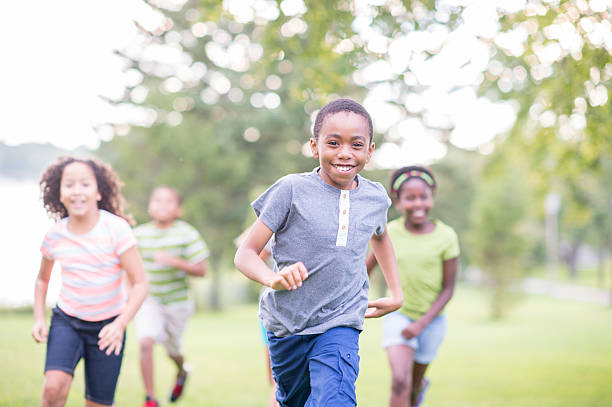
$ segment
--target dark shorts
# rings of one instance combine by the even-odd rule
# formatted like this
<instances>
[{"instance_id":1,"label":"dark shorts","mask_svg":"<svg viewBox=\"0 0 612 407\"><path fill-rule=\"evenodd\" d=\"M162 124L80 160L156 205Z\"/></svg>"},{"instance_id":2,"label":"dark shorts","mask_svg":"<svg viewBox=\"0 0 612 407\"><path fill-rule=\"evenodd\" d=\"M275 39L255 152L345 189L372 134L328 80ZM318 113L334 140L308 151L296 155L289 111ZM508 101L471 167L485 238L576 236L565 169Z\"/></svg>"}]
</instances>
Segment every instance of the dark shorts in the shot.
<instances>
[{"instance_id":1,"label":"dark shorts","mask_svg":"<svg viewBox=\"0 0 612 407\"><path fill-rule=\"evenodd\" d=\"M85 321L68 315L55 306L52 313L51 324L47 341L47 349L45 365L45 372L49 370L59 370L72 375L80 359L84 358L85 384L85 399L104 405L112 405L122 361L125 342L125 334L123 340L123 345L119 355L112 354L108 356L98 348L98 333L104 326L113 321L115 317L106 320L93 322Z\"/></svg>"},{"instance_id":2,"label":"dark shorts","mask_svg":"<svg viewBox=\"0 0 612 407\"><path fill-rule=\"evenodd\" d=\"M359 369L358 342L360 332L356 329L345 327L337 327L316 335L296 335L280 338L268 332L269 345L273 375L278 385L276 397L282 407L292 406L321 407L343 407L356 406L355 382L357 378Z\"/></svg>"}]
</instances>

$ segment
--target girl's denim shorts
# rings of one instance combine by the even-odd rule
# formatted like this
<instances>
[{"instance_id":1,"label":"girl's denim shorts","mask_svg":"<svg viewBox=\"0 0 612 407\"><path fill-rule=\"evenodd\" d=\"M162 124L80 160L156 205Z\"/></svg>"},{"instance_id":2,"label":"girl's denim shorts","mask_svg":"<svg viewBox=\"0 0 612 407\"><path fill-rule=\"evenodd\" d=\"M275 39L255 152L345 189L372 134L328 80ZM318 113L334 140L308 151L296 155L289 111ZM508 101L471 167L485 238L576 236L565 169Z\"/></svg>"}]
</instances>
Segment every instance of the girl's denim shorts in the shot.
<instances>
[{"instance_id":1,"label":"girl's denim shorts","mask_svg":"<svg viewBox=\"0 0 612 407\"><path fill-rule=\"evenodd\" d=\"M123 344L119 355L107 355L98 348L98 334L103 327L113 321L116 317L101 321L89 322L68 315L56 306L52 312L51 324L47 341L47 349L45 365L45 372L49 370L59 370L72 375L80 359L84 358L85 388L85 399L104 405L112 405L122 361L125 342L125 334L123 340Z\"/></svg>"},{"instance_id":2,"label":"girl's denim shorts","mask_svg":"<svg viewBox=\"0 0 612 407\"><path fill-rule=\"evenodd\" d=\"M420 364L430 364L435 358L439 348L445 336L447 328L446 318L444 314L439 315L430 322L417 337L406 339L402 334L402 330L409 326L413 322L409 317L398 311L383 316L383 333L382 346L386 348L393 345L406 345L412 347L415 351L414 360Z\"/></svg>"}]
</instances>

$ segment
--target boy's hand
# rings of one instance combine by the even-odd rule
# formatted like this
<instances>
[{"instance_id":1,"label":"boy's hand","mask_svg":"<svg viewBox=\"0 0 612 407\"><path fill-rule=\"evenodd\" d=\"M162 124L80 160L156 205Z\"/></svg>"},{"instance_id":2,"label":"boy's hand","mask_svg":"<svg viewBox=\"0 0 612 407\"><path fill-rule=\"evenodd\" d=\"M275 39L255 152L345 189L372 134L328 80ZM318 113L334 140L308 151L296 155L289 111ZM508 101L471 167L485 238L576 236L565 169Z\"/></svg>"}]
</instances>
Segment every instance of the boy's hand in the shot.
<instances>
[{"instance_id":1,"label":"boy's hand","mask_svg":"<svg viewBox=\"0 0 612 407\"><path fill-rule=\"evenodd\" d=\"M45 320L36 320L32 328L31 333L35 341L38 343L46 342L48 334L48 332Z\"/></svg>"},{"instance_id":2,"label":"boy's hand","mask_svg":"<svg viewBox=\"0 0 612 407\"><path fill-rule=\"evenodd\" d=\"M372 301L368 302L368 308L365 314L365 318L370 318L379 317L391 312L395 311L401 307L402 301L399 301L393 298L385 297Z\"/></svg>"},{"instance_id":3,"label":"boy's hand","mask_svg":"<svg viewBox=\"0 0 612 407\"><path fill-rule=\"evenodd\" d=\"M123 341L124 329L119 322L116 320L104 326L100 331L98 335L99 339L98 344L100 351L106 349L106 355L110 355L114 351L115 355L119 355L121 350Z\"/></svg>"},{"instance_id":4,"label":"boy's hand","mask_svg":"<svg viewBox=\"0 0 612 407\"><path fill-rule=\"evenodd\" d=\"M273 279L271 279L268 285L275 290L294 290L301 286L303 281L308 277L308 273L303 263L301 262L297 262L280 270Z\"/></svg>"},{"instance_id":5,"label":"boy's hand","mask_svg":"<svg viewBox=\"0 0 612 407\"><path fill-rule=\"evenodd\" d=\"M175 257L164 251L159 251L155 253L154 257L154 261L159 264L174 267L175 263L174 264Z\"/></svg>"}]
</instances>

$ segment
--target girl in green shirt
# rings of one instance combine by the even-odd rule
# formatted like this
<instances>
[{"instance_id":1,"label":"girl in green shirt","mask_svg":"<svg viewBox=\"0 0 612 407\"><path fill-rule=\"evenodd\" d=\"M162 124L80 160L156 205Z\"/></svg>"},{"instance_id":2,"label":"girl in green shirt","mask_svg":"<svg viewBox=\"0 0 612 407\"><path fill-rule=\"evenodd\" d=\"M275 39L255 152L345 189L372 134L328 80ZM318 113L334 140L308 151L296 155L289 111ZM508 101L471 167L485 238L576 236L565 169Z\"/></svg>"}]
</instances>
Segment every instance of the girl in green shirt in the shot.
<instances>
[{"instance_id":1,"label":"girl in green shirt","mask_svg":"<svg viewBox=\"0 0 612 407\"><path fill-rule=\"evenodd\" d=\"M386 350L391 369L391 389L390 406L420 406L429 382L424 376L429 365L435 357L446 332L446 319L442 312L452 296L456 278L459 250L458 239L453 229L439 220L430 219L428 215L433 206L436 182L432 171L424 167L410 166L395 171L391 178L391 195L397 208L403 216L388 223L388 229L396 254L404 298L402 309L383 317L383 346ZM368 273L377 265L376 258L371 253L366 261Z\"/></svg>"}]
</instances>

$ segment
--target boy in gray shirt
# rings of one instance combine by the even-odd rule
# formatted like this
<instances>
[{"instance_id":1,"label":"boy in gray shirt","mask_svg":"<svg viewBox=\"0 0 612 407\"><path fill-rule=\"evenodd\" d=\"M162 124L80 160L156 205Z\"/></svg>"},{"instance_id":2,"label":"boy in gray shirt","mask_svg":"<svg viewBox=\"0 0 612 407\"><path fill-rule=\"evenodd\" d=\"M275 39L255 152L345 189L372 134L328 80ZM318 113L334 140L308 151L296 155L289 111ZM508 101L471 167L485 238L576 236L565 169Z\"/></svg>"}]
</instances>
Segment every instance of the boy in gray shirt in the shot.
<instances>
[{"instance_id":1,"label":"boy in gray shirt","mask_svg":"<svg viewBox=\"0 0 612 407\"><path fill-rule=\"evenodd\" d=\"M378 317L400 308L403 300L393 248L386 231L386 215L390 202L383 187L358 175L370 158L374 148L371 117L361 105L349 99L339 99L326 104L317 115L310 144L314 156L321 164L310 173L287 175L279 180L251 204L259 218L236 253L235 264L244 275L267 286L260 302L260 315L268 332L272 369L278 385L277 398L281 406L356 406L355 383L358 372L358 336L363 327L364 317ZM364 262L369 241L385 277L392 296L368 302L368 278ZM272 254L276 264L273 271L257 256L273 234Z\"/></svg>"}]
</instances>

